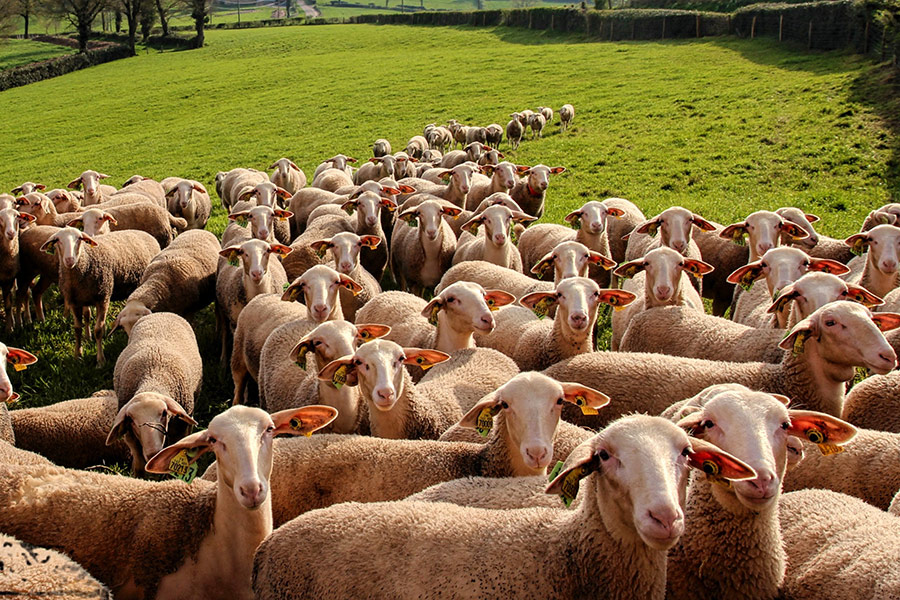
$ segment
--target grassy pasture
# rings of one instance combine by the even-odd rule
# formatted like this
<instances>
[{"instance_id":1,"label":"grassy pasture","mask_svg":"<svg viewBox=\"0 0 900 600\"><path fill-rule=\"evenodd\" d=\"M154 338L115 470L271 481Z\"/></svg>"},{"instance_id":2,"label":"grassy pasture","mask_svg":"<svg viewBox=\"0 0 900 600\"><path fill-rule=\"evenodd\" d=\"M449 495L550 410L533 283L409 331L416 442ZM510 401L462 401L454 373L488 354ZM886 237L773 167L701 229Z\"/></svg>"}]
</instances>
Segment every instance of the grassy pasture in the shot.
<instances>
[{"instance_id":1,"label":"grassy pasture","mask_svg":"<svg viewBox=\"0 0 900 600\"><path fill-rule=\"evenodd\" d=\"M74 49L53 44L21 39L8 39L0 42L0 70L11 68L34 62L41 61L72 53Z\"/></svg>"},{"instance_id":2,"label":"grassy pasture","mask_svg":"<svg viewBox=\"0 0 900 600\"><path fill-rule=\"evenodd\" d=\"M177 174L201 180L213 190L214 173L241 165L264 169L281 155L293 158L310 175L321 160L339 152L366 159L374 139L387 136L398 150L427 123L455 118L468 123L506 123L512 110L570 102L576 107L575 126L563 136L555 119L542 140L525 142L516 153L501 145L508 158L520 164L564 165L568 171L552 180L545 220L555 222L585 201L615 195L632 199L650 216L671 205L682 205L718 222L731 223L758 209L794 205L823 217L818 230L831 235L849 235L870 209L900 196L897 84L887 71L858 56L839 53L804 53L770 41L724 38L652 43L599 43L571 36L511 29L435 28L391 26L320 26L208 32L208 46L198 51L152 52L0 93L0 114L8 115L0 157L0 190L8 190L28 179L60 187L87 167L107 172L116 186L136 172L159 179ZM120 332L107 343L108 367L97 370L91 343L83 359L73 359L69 322L57 308L46 323L4 338L8 343L35 351L42 361L22 373L10 373L24 406L42 405L111 387L113 362L126 341ZM231 397L231 374L217 365L218 346L209 309L195 323L206 362L204 392L197 408L203 423ZM227 219L219 206L208 228L221 234Z\"/></svg>"}]
</instances>

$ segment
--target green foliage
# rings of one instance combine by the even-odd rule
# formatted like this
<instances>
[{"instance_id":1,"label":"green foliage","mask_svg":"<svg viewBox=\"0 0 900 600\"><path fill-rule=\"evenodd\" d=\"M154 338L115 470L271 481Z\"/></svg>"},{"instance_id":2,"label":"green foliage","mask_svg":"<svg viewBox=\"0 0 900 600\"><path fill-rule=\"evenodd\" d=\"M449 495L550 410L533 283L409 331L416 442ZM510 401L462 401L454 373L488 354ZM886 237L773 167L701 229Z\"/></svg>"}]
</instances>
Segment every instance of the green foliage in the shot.
<instances>
[{"instance_id":1,"label":"green foliage","mask_svg":"<svg viewBox=\"0 0 900 600\"><path fill-rule=\"evenodd\" d=\"M29 40L17 39L13 38L0 42L0 71L34 62L41 61L73 53L73 49L57 45Z\"/></svg>"}]
</instances>

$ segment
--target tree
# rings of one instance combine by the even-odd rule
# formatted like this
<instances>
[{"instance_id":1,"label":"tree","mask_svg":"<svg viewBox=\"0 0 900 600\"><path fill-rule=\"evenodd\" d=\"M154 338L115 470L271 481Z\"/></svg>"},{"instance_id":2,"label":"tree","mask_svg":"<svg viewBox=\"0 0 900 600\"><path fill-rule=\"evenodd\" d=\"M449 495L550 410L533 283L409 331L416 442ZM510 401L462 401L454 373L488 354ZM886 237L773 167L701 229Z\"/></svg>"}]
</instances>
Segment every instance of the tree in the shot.
<instances>
[{"instance_id":1,"label":"tree","mask_svg":"<svg viewBox=\"0 0 900 600\"><path fill-rule=\"evenodd\" d=\"M164 37L169 35L169 23L168 23L171 13L175 6L178 0L154 0L154 2L160 22Z\"/></svg>"},{"instance_id":2,"label":"tree","mask_svg":"<svg viewBox=\"0 0 900 600\"><path fill-rule=\"evenodd\" d=\"M142 1L143 0L113 0L118 4L117 8L122 12L127 22L128 32L128 46L132 55L136 54L136 37Z\"/></svg>"},{"instance_id":3,"label":"tree","mask_svg":"<svg viewBox=\"0 0 900 600\"><path fill-rule=\"evenodd\" d=\"M27 40L29 36L29 28L31 17L34 16L38 9L37 0L13 0L12 4L16 13L24 19L24 36Z\"/></svg>"},{"instance_id":4,"label":"tree","mask_svg":"<svg viewBox=\"0 0 900 600\"><path fill-rule=\"evenodd\" d=\"M0 2L0 35L5 35L12 32L14 28L14 25L17 15L11 3L4 2Z\"/></svg>"},{"instance_id":5,"label":"tree","mask_svg":"<svg viewBox=\"0 0 900 600\"><path fill-rule=\"evenodd\" d=\"M191 17L194 19L196 35L193 41L193 46L200 49L204 43L204 26L209 16L211 10L212 0L181 0L181 4L191 11Z\"/></svg>"},{"instance_id":6,"label":"tree","mask_svg":"<svg viewBox=\"0 0 900 600\"><path fill-rule=\"evenodd\" d=\"M140 0L139 17L141 27L142 41L145 45L150 36L157 16L153 0Z\"/></svg>"},{"instance_id":7,"label":"tree","mask_svg":"<svg viewBox=\"0 0 900 600\"><path fill-rule=\"evenodd\" d=\"M83 53L87 51L87 46L93 23L98 14L108 6L108 0L46 0L46 5L49 13L67 20L77 31L79 46L79 52Z\"/></svg>"}]
</instances>

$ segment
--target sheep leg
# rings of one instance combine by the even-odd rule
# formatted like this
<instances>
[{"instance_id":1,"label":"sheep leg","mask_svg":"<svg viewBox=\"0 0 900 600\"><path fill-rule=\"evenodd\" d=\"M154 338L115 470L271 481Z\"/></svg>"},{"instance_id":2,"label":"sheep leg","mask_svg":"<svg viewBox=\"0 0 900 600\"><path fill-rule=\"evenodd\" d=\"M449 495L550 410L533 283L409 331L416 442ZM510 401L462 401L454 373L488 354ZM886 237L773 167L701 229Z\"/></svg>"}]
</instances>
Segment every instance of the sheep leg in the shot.
<instances>
[{"instance_id":1,"label":"sheep leg","mask_svg":"<svg viewBox=\"0 0 900 600\"><path fill-rule=\"evenodd\" d=\"M36 319L39 321L44 321L44 313L42 299L44 292L52 285L52 281L45 281L45 276L41 275L37 282L33 287L31 292L32 294L32 299L35 306Z\"/></svg>"},{"instance_id":2,"label":"sheep leg","mask_svg":"<svg viewBox=\"0 0 900 600\"><path fill-rule=\"evenodd\" d=\"M82 342L82 332L83 324L82 322L83 312L76 307L72 309L73 321L73 327L75 335L75 346L74 355L80 358L82 355L82 350L81 346Z\"/></svg>"},{"instance_id":3,"label":"sheep leg","mask_svg":"<svg viewBox=\"0 0 900 600\"><path fill-rule=\"evenodd\" d=\"M6 328L7 332L12 331L16 326L13 308L13 292L12 285L11 283L2 287L2 291L6 321Z\"/></svg>"},{"instance_id":4,"label":"sheep leg","mask_svg":"<svg viewBox=\"0 0 900 600\"><path fill-rule=\"evenodd\" d=\"M105 334L106 326L106 318L109 306L108 302L103 302L97 306L96 318L94 325L94 337L96 342L97 352L97 360L99 366L105 364L105 358L103 350L103 338Z\"/></svg>"},{"instance_id":5,"label":"sheep leg","mask_svg":"<svg viewBox=\"0 0 900 600\"><path fill-rule=\"evenodd\" d=\"M248 370L245 363L240 349L236 348L232 351L231 367L234 385L234 396L232 406L242 404L244 397L247 382Z\"/></svg>"}]
</instances>

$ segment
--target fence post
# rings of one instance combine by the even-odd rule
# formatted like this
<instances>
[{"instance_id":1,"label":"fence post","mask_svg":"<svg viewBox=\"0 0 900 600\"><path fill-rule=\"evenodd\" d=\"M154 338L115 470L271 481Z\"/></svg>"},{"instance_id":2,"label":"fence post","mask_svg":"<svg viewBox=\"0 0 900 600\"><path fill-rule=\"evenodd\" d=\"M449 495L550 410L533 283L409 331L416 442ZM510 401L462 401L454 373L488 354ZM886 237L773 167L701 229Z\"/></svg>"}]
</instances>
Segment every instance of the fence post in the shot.
<instances>
[{"instance_id":1,"label":"fence post","mask_svg":"<svg viewBox=\"0 0 900 600\"><path fill-rule=\"evenodd\" d=\"M783 12L780 16L779 21L779 42L783 41L783 16L784 18Z\"/></svg>"},{"instance_id":2,"label":"fence post","mask_svg":"<svg viewBox=\"0 0 900 600\"><path fill-rule=\"evenodd\" d=\"M700 17L698 13L696 16L696 37L699 38L701 37L700 26Z\"/></svg>"},{"instance_id":3,"label":"fence post","mask_svg":"<svg viewBox=\"0 0 900 600\"><path fill-rule=\"evenodd\" d=\"M661 39L665 39L666 19L666 18L664 15L662 22L662 30Z\"/></svg>"},{"instance_id":4,"label":"fence post","mask_svg":"<svg viewBox=\"0 0 900 600\"><path fill-rule=\"evenodd\" d=\"M812 49L812 38L813 26L813 22L811 19L809 23L808 38L808 49Z\"/></svg>"},{"instance_id":5,"label":"fence post","mask_svg":"<svg viewBox=\"0 0 900 600\"><path fill-rule=\"evenodd\" d=\"M758 16L754 15L751 24L751 33L750 38L753 39L755 38L755 29L757 17Z\"/></svg>"}]
</instances>

